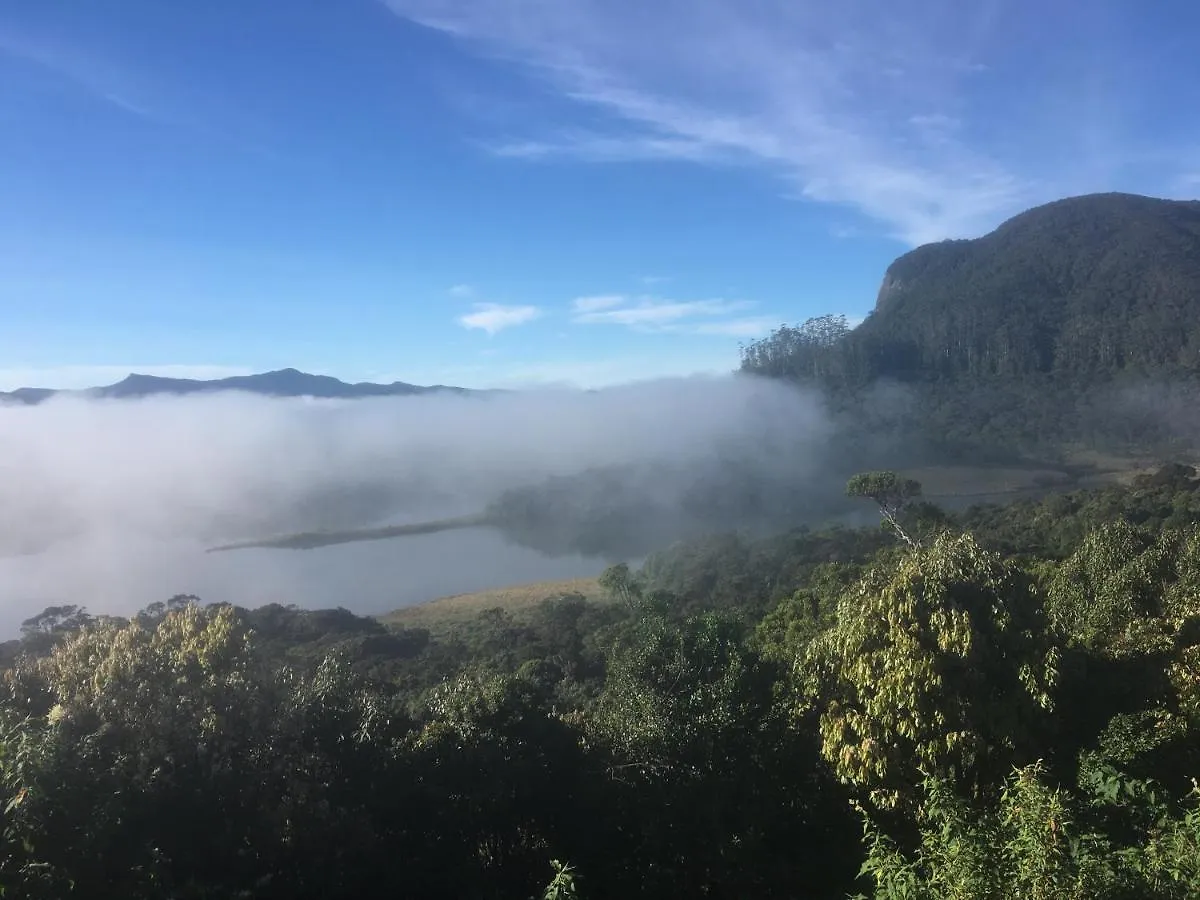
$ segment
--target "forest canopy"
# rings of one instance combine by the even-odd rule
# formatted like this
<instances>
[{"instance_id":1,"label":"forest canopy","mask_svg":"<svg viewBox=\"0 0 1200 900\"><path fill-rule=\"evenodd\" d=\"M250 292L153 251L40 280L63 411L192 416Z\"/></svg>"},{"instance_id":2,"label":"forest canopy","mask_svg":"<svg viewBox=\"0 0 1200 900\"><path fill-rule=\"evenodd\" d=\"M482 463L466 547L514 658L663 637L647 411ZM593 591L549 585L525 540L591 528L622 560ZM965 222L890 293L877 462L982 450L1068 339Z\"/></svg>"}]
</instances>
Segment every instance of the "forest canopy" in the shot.
<instances>
[{"instance_id":1,"label":"forest canopy","mask_svg":"<svg viewBox=\"0 0 1200 900\"><path fill-rule=\"evenodd\" d=\"M888 506L880 528L801 530L770 538L703 538L674 545L635 570L614 566L596 596L556 596L521 612L494 609L443 627L393 627L343 611L310 612L279 606L247 610L179 595L126 621L60 606L33 618L7 650L0 767L5 798L0 878L8 896L32 897L730 897L1195 897L1200 884L1200 638L1200 485L1194 469L1179 464L1129 484L934 517L918 502ZM873 472L851 492L914 499L917 486Z\"/></svg>"}]
</instances>

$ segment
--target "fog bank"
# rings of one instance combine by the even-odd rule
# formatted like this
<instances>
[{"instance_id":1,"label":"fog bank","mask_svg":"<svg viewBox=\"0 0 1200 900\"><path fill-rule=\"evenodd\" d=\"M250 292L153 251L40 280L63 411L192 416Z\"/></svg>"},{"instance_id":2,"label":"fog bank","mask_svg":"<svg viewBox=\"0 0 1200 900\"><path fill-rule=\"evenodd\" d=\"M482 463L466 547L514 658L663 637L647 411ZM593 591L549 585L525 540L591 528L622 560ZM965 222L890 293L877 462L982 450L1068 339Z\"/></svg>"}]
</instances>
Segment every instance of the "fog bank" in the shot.
<instances>
[{"instance_id":1,"label":"fog bank","mask_svg":"<svg viewBox=\"0 0 1200 900\"><path fill-rule=\"evenodd\" d=\"M476 513L504 492L594 468L667 464L674 474L653 484L660 501L668 504L694 473L735 463L776 479L819 480L832 427L816 397L778 382L736 377L661 380L591 392L542 391L472 397L444 394L345 401L281 400L236 393L127 400L57 398L37 407L0 406L0 632L10 634L21 620L52 603L84 604L94 613L127 613L180 592L247 605L278 602L375 612L444 594L491 585L598 572L604 561L568 554L551 560L480 529L312 551L250 551L206 556L204 546L293 531L357 528Z\"/></svg>"}]
</instances>

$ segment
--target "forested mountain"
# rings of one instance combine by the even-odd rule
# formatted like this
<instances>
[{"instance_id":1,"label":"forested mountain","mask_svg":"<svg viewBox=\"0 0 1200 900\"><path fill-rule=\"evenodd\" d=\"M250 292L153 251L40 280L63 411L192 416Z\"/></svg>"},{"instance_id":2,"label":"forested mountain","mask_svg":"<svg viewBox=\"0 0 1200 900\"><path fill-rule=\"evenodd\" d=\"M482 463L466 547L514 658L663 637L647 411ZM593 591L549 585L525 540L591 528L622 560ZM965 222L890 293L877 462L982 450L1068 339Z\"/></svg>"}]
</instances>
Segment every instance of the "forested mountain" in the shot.
<instances>
[{"instance_id":1,"label":"forested mountain","mask_svg":"<svg viewBox=\"0 0 1200 900\"><path fill-rule=\"evenodd\" d=\"M1082 380L1123 371L1200 371L1200 202L1162 200L1127 194L1100 194L1062 200L1019 214L982 239L926 245L901 257L887 270L874 312L858 334L880 374L901 378L1012 376L1054 372Z\"/></svg>"},{"instance_id":2,"label":"forested mountain","mask_svg":"<svg viewBox=\"0 0 1200 900\"><path fill-rule=\"evenodd\" d=\"M1164 385L1189 398L1200 369L1200 202L1163 200L1127 194L1096 194L1057 201L1022 213L982 238L925 245L897 259L886 272L874 310L856 330L833 316L782 329L743 350L743 370L815 383L845 398L881 383L906 385L915 401L914 412L926 432L1026 447L1074 442L1127 444L1181 436L1164 421L1169 412ZM1158 408L1149 411L1138 391L1151 384Z\"/></svg>"},{"instance_id":3,"label":"forested mountain","mask_svg":"<svg viewBox=\"0 0 1200 900\"><path fill-rule=\"evenodd\" d=\"M270 397L303 397L351 399L382 396L404 396L434 392L474 393L462 388L442 386L421 386L400 382L381 384L366 382L350 384L329 376L315 375L289 368L265 373L208 380L168 378L134 373L116 384L79 390L60 390L44 388L21 388L8 393L0 392L0 402L36 405L54 396L67 395L105 399L124 399L163 395L183 395L238 391Z\"/></svg>"}]
</instances>

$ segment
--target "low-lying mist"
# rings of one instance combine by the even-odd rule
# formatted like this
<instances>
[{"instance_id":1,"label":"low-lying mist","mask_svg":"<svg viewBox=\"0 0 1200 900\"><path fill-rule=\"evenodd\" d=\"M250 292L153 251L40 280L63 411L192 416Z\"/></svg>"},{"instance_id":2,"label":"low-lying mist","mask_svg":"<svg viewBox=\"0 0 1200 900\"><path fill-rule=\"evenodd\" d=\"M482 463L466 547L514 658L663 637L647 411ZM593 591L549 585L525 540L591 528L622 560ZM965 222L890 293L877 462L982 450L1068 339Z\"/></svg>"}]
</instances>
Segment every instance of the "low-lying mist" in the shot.
<instances>
[{"instance_id":1,"label":"low-lying mist","mask_svg":"<svg viewBox=\"0 0 1200 900\"><path fill-rule=\"evenodd\" d=\"M655 381L591 392L542 391L476 396L442 394L346 401L280 400L239 393L132 400L55 399L37 407L0 406L0 633L10 634L21 620L53 603L85 604L91 612L125 614L179 592L244 605L275 602L376 612L448 593L519 581L587 574L695 531L754 523L755 515L785 516L797 497L829 491L833 422L816 396L775 381L734 376ZM359 529L481 514L490 509L494 526L308 551L258 550L206 555L207 547L292 532ZM795 494L781 507L777 486Z\"/></svg>"}]
</instances>

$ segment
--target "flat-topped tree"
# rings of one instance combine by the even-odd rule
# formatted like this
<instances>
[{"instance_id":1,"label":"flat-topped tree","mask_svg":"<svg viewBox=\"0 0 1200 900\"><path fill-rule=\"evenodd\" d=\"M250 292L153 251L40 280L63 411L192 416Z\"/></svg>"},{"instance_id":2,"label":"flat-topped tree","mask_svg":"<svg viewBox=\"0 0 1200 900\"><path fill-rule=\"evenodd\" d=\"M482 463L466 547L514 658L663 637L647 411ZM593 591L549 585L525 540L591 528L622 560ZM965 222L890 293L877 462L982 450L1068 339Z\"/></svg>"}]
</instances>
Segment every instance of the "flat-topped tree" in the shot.
<instances>
[{"instance_id":1,"label":"flat-topped tree","mask_svg":"<svg viewBox=\"0 0 1200 900\"><path fill-rule=\"evenodd\" d=\"M905 508L921 497L922 489L920 483L913 479L902 477L892 471L878 471L857 474L847 482L846 496L870 499L876 503L885 522L910 546L917 547L919 543L903 529L899 522L899 517Z\"/></svg>"}]
</instances>

